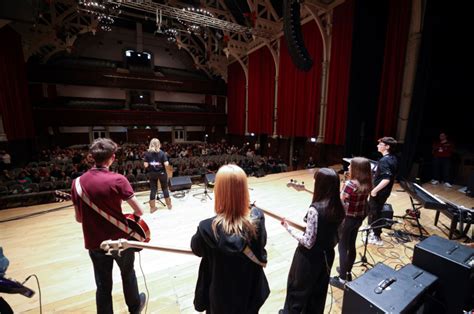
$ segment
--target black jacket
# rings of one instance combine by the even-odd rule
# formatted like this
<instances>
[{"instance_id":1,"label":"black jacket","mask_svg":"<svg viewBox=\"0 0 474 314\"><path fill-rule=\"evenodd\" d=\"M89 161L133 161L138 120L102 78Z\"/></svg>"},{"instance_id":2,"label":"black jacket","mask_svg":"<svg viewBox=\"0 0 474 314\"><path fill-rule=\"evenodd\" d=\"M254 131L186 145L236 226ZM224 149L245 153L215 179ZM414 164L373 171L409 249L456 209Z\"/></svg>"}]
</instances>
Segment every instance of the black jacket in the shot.
<instances>
[{"instance_id":1,"label":"black jacket","mask_svg":"<svg viewBox=\"0 0 474 314\"><path fill-rule=\"evenodd\" d=\"M265 248L266 242L266 232L263 212L256 208L252 208L251 215L257 227L257 237L248 243L243 237L225 234L218 226L217 232L219 237L214 236L211 226L215 217L201 221L197 231L191 241L192 251L198 256L202 257L195 294L194 304L197 311L207 311L211 313L237 313L241 314L256 313L266 300L270 292L268 284L263 268L252 261L242 252L248 244L259 261L266 263L267 257Z\"/></svg>"}]
</instances>

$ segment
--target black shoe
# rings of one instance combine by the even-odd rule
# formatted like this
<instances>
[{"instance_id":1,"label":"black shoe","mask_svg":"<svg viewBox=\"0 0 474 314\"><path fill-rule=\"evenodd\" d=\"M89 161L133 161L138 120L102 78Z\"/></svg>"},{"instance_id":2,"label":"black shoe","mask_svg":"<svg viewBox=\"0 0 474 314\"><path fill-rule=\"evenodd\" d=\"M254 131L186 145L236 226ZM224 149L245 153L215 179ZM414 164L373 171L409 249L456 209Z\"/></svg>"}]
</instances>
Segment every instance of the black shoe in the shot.
<instances>
[{"instance_id":1,"label":"black shoe","mask_svg":"<svg viewBox=\"0 0 474 314\"><path fill-rule=\"evenodd\" d=\"M352 273L350 272L349 271L346 275L346 281L352 281ZM338 267L340 266L336 267L336 270L340 277L341 275L340 267Z\"/></svg>"},{"instance_id":2,"label":"black shoe","mask_svg":"<svg viewBox=\"0 0 474 314\"><path fill-rule=\"evenodd\" d=\"M342 279L341 280L339 276L335 276L330 278L329 283L330 285L340 289L342 290L346 289L345 288L346 281Z\"/></svg>"},{"instance_id":3,"label":"black shoe","mask_svg":"<svg viewBox=\"0 0 474 314\"><path fill-rule=\"evenodd\" d=\"M140 299L140 306L137 313L141 313L145 307L146 303L146 294L144 293L140 293L139 297Z\"/></svg>"}]
</instances>

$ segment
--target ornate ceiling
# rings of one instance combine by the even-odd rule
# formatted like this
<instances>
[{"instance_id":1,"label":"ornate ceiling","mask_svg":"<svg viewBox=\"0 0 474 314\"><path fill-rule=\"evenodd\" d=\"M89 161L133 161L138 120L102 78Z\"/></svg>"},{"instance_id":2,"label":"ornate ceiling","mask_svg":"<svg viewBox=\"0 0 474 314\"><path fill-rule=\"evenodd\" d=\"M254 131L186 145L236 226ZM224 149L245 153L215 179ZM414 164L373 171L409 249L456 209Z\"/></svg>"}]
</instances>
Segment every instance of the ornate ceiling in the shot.
<instances>
[{"instance_id":1,"label":"ornate ceiling","mask_svg":"<svg viewBox=\"0 0 474 314\"><path fill-rule=\"evenodd\" d=\"M266 44L275 56L278 50L277 40L282 34L282 0L190 0L186 1L166 0L161 1L141 0L94 0L96 5L101 5L107 8L107 13L115 22L110 24L112 33L115 27L126 25L124 21L141 22L144 30L166 37L164 30L171 28L177 30L174 43L181 49L186 50L193 60L196 68L204 71L209 75L215 75L226 78L227 64L236 60L245 64L248 53ZM24 54L26 59L34 56L44 63L58 52L69 51L81 34L105 31L103 25L104 20L93 7L84 5L93 2L89 0L37 0L34 14L35 18L34 23L14 22L10 24L22 35L24 46ZM314 18L322 26L330 11L345 0L307 0L302 2L301 16L303 21ZM204 29L199 34L189 31L189 26Z\"/></svg>"}]
</instances>

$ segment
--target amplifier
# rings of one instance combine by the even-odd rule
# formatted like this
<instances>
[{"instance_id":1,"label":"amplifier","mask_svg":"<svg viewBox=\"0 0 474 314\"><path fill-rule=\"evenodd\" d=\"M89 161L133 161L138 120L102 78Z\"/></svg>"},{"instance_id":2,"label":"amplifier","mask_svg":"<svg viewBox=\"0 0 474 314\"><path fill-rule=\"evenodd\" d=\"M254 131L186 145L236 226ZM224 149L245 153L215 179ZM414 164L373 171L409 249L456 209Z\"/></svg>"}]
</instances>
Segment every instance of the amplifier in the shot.
<instances>
[{"instance_id":1,"label":"amplifier","mask_svg":"<svg viewBox=\"0 0 474 314\"><path fill-rule=\"evenodd\" d=\"M424 295L431 292L437 279L436 277L428 273L418 269L415 277L412 270L397 271L379 262L371 269L361 276L347 284L344 292L342 313L429 313L427 308L424 305Z\"/></svg>"},{"instance_id":2,"label":"amplifier","mask_svg":"<svg viewBox=\"0 0 474 314\"><path fill-rule=\"evenodd\" d=\"M438 299L444 306L444 313L462 313L463 310L472 310L474 306L474 249L463 245L455 241L448 240L434 235L420 242L415 246L413 258L413 264L435 275L439 278Z\"/></svg>"},{"instance_id":3,"label":"amplifier","mask_svg":"<svg viewBox=\"0 0 474 314\"><path fill-rule=\"evenodd\" d=\"M182 176L180 177L174 177L170 178L170 185L169 187L170 191L174 191L190 189L192 185L192 182L189 176Z\"/></svg>"}]
</instances>

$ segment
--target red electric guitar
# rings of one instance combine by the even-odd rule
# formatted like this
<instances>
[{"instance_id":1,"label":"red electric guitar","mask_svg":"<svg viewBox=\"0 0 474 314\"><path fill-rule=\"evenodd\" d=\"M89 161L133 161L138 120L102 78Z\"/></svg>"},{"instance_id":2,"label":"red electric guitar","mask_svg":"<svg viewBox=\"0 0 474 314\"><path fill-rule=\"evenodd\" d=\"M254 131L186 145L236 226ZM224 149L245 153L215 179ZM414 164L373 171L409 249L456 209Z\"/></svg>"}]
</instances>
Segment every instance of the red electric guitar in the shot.
<instances>
[{"instance_id":1,"label":"red electric guitar","mask_svg":"<svg viewBox=\"0 0 474 314\"><path fill-rule=\"evenodd\" d=\"M97 212L108 221L120 229L124 232L129 235L130 239L131 239L143 242L150 242L150 229L146 222L140 217L136 216L133 214L125 214L123 221L116 218L111 215L101 210ZM56 198L59 198L65 200L71 200L71 195L68 193L60 191L55 191Z\"/></svg>"}]
</instances>

